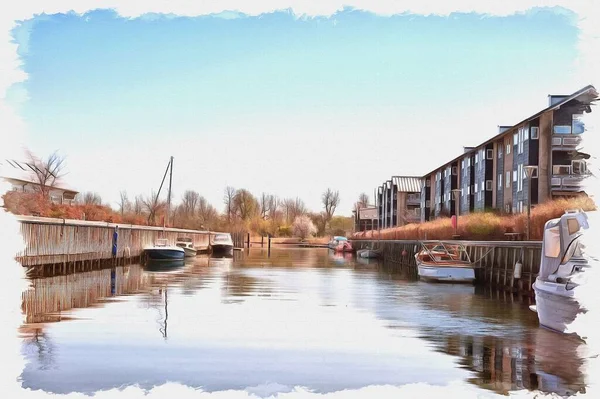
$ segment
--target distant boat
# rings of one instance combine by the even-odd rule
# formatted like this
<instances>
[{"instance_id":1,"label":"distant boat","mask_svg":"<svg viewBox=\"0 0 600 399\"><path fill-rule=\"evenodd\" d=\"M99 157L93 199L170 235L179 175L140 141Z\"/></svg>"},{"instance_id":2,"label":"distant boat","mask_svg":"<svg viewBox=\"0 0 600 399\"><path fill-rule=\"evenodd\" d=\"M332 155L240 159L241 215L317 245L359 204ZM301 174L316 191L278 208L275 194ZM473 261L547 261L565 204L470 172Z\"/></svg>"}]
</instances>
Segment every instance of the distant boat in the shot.
<instances>
[{"instance_id":1,"label":"distant boat","mask_svg":"<svg viewBox=\"0 0 600 399\"><path fill-rule=\"evenodd\" d=\"M353 250L352 246L349 241L343 241L339 243L334 249L335 252L349 253L353 252Z\"/></svg>"},{"instance_id":2,"label":"distant boat","mask_svg":"<svg viewBox=\"0 0 600 399\"><path fill-rule=\"evenodd\" d=\"M378 250L367 248L359 250L356 253L358 258L379 258L381 255L381 250Z\"/></svg>"},{"instance_id":3,"label":"distant boat","mask_svg":"<svg viewBox=\"0 0 600 399\"><path fill-rule=\"evenodd\" d=\"M464 283L471 282L475 280L474 266L470 260L465 248L461 245L446 243L439 241L433 242L421 242L422 248L419 252L415 254L415 258L418 269L418 274L422 279L431 281Z\"/></svg>"},{"instance_id":4,"label":"distant boat","mask_svg":"<svg viewBox=\"0 0 600 399\"><path fill-rule=\"evenodd\" d=\"M211 246L213 254L233 254L233 242L230 233L217 233L212 239Z\"/></svg>"},{"instance_id":5,"label":"distant boat","mask_svg":"<svg viewBox=\"0 0 600 399\"><path fill-rule=\"evenodd\" d=\"M588 261L584 255L582 242L583 230L589 228L588 217L596 214L598 212L568 211L559 218L553 219L545 223L542 247L542 256L539 273L532 287L535 293L536 306L529 308L537 313L540 325L559 332L564 333L567 327L582 310L575 297L579 285L572 281L573 277L580 273L589 266Z\"/></svg>"},{"instance_id":6,"label":"distant boat","mask_svg":"<svg viewBox=\"0 0 600 399\"><path fill-rule=\"evenodd\" d=\"M178 237L175 244L177 246L183 248L185 253L185 257L195 257L197 254L197 249L194 247L193 242L191 238L182 237Z\"/></svg>"},{"instance_id":7,"label":"distant boat","mask_svg":"<svg viewBox=\"0 0 600 399\"><path fill-rule=\"evenodd\" d=\"M348 242L348 239L345 237L339 236L335 236L329 241L328 246L328 248L336 250L340 244L346 242Z\"/></svg>"},{"instance_id":8,"label":"distant boat","mask_svg":"<svg viewBox=\"0 0 600 399\"><path fill-rule=\"evenodd\" d=\"M162 261L183 260L185 256L185 251L183 248L176 246L169 246L166 239L157 239L154 245L145 247L144 252L149 260L154 261Z\"/></svg>"}]
</instances>

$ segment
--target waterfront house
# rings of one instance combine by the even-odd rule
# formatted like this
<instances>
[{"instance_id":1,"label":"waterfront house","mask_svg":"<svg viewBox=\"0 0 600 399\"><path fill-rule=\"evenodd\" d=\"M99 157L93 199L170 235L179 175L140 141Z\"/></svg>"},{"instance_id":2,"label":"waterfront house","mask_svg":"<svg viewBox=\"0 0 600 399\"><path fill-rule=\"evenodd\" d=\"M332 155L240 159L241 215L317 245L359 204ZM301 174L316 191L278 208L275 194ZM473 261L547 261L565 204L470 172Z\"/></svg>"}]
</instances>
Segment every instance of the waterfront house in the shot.
<instances>
[{"instance_id":1,"label":"waterfront house","mask_svg":"<svg viewBox=\"0 0 600 399\"><path fill-rule=\"evenodd\" d=\"M363 231L376 230L378 227L378 208L373 205L369 205L364 207L360 207L356 206L354 211L352 211L354 216L354 228L356 232Z\"/></svg>"},{"instance_id":2,"label":"waterfront house","mask_svg":"<svg viewBox=\"0 0 600 399\"><path fill-rule=\"evenodd\" d=\"M32 192L39 191L40 182L36 182L35 171L36 166L28 162L14 160L12 159L4 159L0 161L0 178L9 183L13 191L28 192ZM78 192L62 182L53 185L49 190L49 197L52 202L59 204L72 204Z\"/></svg>"}]
</instances>

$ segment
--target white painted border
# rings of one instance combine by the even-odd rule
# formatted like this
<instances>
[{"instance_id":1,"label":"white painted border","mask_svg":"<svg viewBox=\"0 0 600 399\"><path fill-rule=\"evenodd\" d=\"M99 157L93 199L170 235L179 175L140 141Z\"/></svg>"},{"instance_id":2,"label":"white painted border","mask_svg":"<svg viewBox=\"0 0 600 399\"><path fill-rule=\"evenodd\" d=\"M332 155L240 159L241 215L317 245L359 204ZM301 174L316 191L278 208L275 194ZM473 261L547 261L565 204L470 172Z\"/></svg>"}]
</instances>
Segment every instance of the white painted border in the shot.
<instances>
[{"instance_id":1,"label":"white painted border","mask_svg":"<svg viewBox=\"0 0 600 399\"><path fill-rule=\"evenodd\" d=\"M2 1L0 7L0 31L4 35L0 45L0 93L5 93L11 84L25 80L26 76L19 68L16 44L11 43L10 32L16 20L25 20L43 12L49 14L72 11L80 14L93 9L104 8L113 8L122 16L135 17L148 12L194 16L220 12L224 10L235 10L251 15L256 15L278 9L292 8L297 15L330 15L345 5L385 15L406 12L445 15L455 11L485 13L496 15L508 15L526 10L535 6L562 6L575 12L580 16L578 23L581 32L579 45L580 55L578 62L582 87L588 83L600 85L598 57L600 22L600 12L594 0L551 0L542 2L530 0L477 1L461 0L436 1L414 0L402 2L391 0L355 0L346 2L321 0L304 1L294 0L232 0L219 2L213 1L157 0L148 1L120 0L57 0L43 1ZM46 393L23 391L16 380L24 366L15 330L21 323L20 296L23 286L23 270L13 261L13 254L21 250L23 245L18 232L18 223L13 216L0 211L0 257L5 284L0 290L0 301L6 311L2 323L3 358L0 384L6 397L45 397ZM333 398L406 396L411 397L476 397L475 391L455 384L444 387L435 387L424 384L411 384L399 388L389 387L370 387L355 391L347 391L324 395L312 394L301 389L276 396L282 398L311 397L328 397ZM0 116L2 136L1 157L14 151L27 141L25 125L1 99L0 104ZM588 344L597 349L599 329L593 329L599 304L594 284L588 284L589 291L579 300L588 305L589 313L576 321L577 331L588 336ZM212 397L247 398L255 396L245 391L231 391L209 394L196 391L184 386L168 384L154 389L149 397ZM98 393L96 397L143 397L142 391L133 387L121 392L113 391ZM586 151L597 155L597 134L587 141ZM589 364L589 375L600 376L596 361ZM586 396L597 397L597 387L591 385ZM600 129L597 120L597 110L590 125ZM600 278L591 273L587 275L590 281L600 282ZM0 182L0 192L5 192L8 187ZM512 396L534 396L523 392ZM588 250L596 251L595 242ZM68 397L80 397L84 395L73 394Z\"/></svg>"}]
</instances>

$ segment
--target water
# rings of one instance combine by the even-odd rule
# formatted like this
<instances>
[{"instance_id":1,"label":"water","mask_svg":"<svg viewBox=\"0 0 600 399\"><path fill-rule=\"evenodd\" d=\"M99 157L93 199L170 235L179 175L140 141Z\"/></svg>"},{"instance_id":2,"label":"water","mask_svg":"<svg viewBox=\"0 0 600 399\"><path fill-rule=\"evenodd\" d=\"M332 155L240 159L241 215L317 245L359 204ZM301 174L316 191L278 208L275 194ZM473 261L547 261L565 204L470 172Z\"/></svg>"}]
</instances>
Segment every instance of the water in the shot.
<instances>
[{"instance_id":1,"label":"water","mask_svg":"<svg viewBox=\"0 0 600 399\"><path fill-rule=\"evenodd\" d=\"M144 270L139 264L57 277L31 278L32 288L23 294L23 308L26 318L20 332L23 338L22 352L28 362L21 376L23 387L55 393L83 392L88 393L136 384L146 390L171 380L209 391L243 389L263 395L288 391L297 385L322 393L386 384L399 386L419 382L442 386L456 379L483 391L502 393L523 389L566 394L586 390L577 349L581 341L539 328L535 314L528 309L529 301L466 285L431 284L417 281L414 272L390 265L333 254L324 249L273 249L270 259L265 251L236 252L234 258L211 259L199 256L180 268L165 272Z\"/></svg>"}]
</instances>

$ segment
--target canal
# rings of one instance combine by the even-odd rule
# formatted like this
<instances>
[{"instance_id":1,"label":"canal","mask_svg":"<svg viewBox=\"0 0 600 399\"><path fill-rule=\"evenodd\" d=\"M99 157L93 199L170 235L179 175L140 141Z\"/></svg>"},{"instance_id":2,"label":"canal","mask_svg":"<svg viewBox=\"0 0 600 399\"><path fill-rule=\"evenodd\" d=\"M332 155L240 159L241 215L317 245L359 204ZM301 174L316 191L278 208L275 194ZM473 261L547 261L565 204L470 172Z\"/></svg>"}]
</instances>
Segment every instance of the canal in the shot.
<instances>
[{"instance_id":1,"label":"canal","mask_svg":"<svg viewBox=\"0 0 600 399\"><path fill-rule=\"evenodd\" d=\"M145 389L171 381L208 391L243 390L262 396L301 387L322 393L380 385L400 386L413 383L445 385L457 380L470 389L501 394L523 389L566 394L585 391L585 379L579 369L583 361L576 352L581 341L539 328L535 314L528 309L530 299L516 297L478 287L419 282L414 272L394 265L336 255L325 249L272 249L270 258L262 249L234 253L234 258L195 257L183 267L165 271L133 265L60 276L30 276L31 287L23 293L22 309L26 320L20 330L26 366L21 376L22 387L56 393L82 392L89 393L136 384Z\"/></svg>"}]
</instances>

